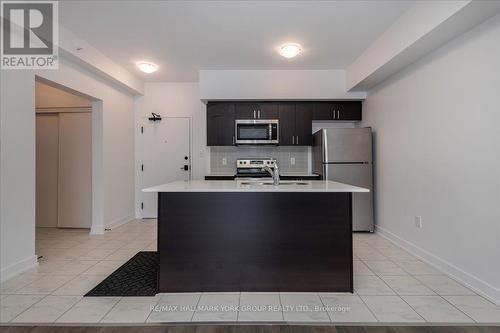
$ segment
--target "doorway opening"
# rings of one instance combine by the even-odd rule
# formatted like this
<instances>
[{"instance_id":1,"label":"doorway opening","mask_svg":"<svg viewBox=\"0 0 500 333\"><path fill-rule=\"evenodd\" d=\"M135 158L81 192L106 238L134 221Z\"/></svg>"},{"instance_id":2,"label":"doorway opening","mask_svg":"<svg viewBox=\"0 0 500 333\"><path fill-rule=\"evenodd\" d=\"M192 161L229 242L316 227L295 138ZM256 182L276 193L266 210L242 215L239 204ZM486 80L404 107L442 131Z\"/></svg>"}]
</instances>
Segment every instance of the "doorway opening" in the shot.
<instances>
[{"instance_id":1,"label":"doorway opening","mask_svg":"<svg viewBox=\"0 0 500 333\"><path fill-rule=\"evenodd\" d=\"M74 243L67 240L79 235L86 237L102 223L102 210L99 204L99 200L102 189L97 180L102 173L100 152L102 151L102 111L102 102L91 97L37 76L35 82L35 109L36 167L35 202L36 252L39 257L61 260L71 259Z\"/></svg>"},{"instance_id":2,"label":"doorway opening","mask_svg":"<svg viewBox=\"0 0 500 333\"><path fill-rule=\"evenodd\" d=\"M92 101L50 86L40 82L35 83L36 101L36 228L91 228L92 222Z\"/></svg>"}]
</instances>

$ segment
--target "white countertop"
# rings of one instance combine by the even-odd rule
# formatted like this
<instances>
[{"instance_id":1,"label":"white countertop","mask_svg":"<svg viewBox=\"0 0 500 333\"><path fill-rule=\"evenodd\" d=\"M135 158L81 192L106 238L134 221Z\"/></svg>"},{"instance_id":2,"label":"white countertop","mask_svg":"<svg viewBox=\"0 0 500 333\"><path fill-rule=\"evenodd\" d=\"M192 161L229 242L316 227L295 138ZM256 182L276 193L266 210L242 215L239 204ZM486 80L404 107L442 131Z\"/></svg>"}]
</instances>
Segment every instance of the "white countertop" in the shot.
<instances>
[{"instance_id":1,"label":"white countertop","mask_svg":"<svg viewBox=\"0 0 500 333\"><path fill-rule=\"evenodd\" d=\"M369 192L369 189L354 186L337 182L321 180L303 181L297 183L307 183L299 186L295 181L282 181L282 183L289 183L286 185L266 185L252 184L244 184L245 182L232 180L218 181L192 180L194 181L177 181L144 189L143 192Z\"/></svg>"}]
</instances>

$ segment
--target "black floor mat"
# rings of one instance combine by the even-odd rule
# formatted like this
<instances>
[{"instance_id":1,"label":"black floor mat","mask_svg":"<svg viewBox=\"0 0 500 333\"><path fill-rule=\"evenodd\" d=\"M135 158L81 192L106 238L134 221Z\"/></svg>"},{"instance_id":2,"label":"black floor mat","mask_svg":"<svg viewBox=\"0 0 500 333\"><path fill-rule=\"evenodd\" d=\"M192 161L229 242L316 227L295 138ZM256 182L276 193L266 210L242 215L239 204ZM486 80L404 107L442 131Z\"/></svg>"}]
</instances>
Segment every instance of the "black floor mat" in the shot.
<instances>
[{"instance_id":1,"label":"black floor mat","mask_svg":"<svg viewBox=\"0 0 500 333\"><path fill-rule=\"evenodd\" d=\"M138 253L115 271L98 285L84 296L154 296L157 292L158 252L144 251Z\"/></svg>"}]
</instances>

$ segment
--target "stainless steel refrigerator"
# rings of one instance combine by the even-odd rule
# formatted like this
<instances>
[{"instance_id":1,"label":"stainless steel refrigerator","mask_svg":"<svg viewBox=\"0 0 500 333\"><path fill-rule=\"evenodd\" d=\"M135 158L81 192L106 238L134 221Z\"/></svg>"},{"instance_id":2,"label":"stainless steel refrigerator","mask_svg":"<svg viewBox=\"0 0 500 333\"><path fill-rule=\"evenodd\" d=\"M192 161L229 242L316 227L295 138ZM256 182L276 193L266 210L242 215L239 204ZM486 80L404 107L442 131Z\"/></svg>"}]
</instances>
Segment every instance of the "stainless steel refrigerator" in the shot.
<instances>
[{"instance_id":1,"label":"stainless steel refrigerator","mask_svg":"<svg viewBox=\"0 0 500 333\"><path fill-rule=\"evenodd\" d=\"M323 180L324 179L345 183L370 189L370 193L353 193L352 203L353 205L353 231L373 231L374 227L373 206L373 175L372 152L372 135L371 128L332 128L330 129L322 129L313 134L313 171L321 175Z\"/></svg>"}]
</instances>

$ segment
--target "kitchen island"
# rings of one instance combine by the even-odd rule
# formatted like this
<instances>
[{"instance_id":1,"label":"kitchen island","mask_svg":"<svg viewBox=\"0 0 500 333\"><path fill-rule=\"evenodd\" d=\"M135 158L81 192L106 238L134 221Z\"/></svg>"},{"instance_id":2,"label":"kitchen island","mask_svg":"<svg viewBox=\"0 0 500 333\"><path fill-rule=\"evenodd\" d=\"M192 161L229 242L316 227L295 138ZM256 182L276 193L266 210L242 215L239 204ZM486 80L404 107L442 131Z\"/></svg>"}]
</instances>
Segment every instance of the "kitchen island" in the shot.
<instances>
[{"instance_id":1,"label":"kitchen island","mask_svg":"<svg viewBox=\"0 0 500 333\"><path fill-rule=\"evenodd\" d=\"M352 210L351 198L353 192L368 192L367 189L330 181L282 182L278 185L266 182L216 181L179 181L142 190L146 192L158 192L158 241L159 263L158 284L159 292L228 292L232 291L265 292L276 291L287 292L353 292L352 253Z\"/></svg>"}]
</instances>

